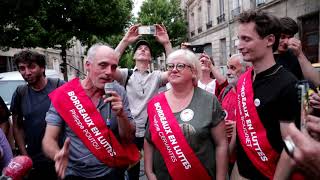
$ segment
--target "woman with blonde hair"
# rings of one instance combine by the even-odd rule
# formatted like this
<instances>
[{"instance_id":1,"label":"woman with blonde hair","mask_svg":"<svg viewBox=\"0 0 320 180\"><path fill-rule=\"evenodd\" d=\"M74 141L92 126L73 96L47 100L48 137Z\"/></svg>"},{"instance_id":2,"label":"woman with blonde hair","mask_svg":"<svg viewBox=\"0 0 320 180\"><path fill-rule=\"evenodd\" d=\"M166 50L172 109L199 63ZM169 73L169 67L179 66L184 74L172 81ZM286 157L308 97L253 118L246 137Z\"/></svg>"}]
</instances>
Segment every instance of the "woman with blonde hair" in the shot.
<instances>
[{"instance_id":1,"label":"woman with blonde hair","mask_svg":"<svg viewBox=\"0 0 320 180\"><path fill-rule=\"evenodd\" d=\"M181 49L169 54L167 61L167 69L169 73L168 80L173 87L169 90L154 97L148 104L148 110L149 122L144 144L144 149L145 171L148 179L181 179L185 180L190 179L225 179L227 171L227 144L224 127L224 113L215 95L205 91L197 87L197 82L201 74L200 64L195 54L188 50Z\"/></svg>"}]
</instances>

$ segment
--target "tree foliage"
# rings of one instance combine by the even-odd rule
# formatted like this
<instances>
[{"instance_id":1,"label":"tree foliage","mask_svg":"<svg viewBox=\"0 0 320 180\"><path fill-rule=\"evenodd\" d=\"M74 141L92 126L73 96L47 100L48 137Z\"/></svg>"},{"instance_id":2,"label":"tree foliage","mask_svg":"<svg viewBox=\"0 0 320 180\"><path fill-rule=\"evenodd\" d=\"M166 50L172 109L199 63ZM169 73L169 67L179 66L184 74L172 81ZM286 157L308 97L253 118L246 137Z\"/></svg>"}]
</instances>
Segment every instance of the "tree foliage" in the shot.
<instances>
[{"instance_id":1,"label":"tree foliage","mask_svg":"<svg viewBox=\"0 0 320 180\"><path fill-rule=\"evenodd\" d=\"M182 42L186 40L187 30L187 24L183 16L183 12L180 7L180 0L147 0L142 4L138 19L138 23L140 23L143 25L162 24L166 26L171 42L173 46L178 46ZM162 46L155 41L153 37L147 37L147 38L153 47L153 51L155 55L159 55L162 51Z\"/></svg>"},{"instance_id":2,"label":"tree foliage","mask_svg":"<svg viewBox=\"0 0 320 180\"><path fill-rule=\"evenodd\" d=\"M14 47L18 48L27 47L41 47L45 48L60 45L64 47L69 47L72 38L75 37L83 43L90 46L96 39L102 39L107 36L121 33L131 20L132 0L23 0L1 0L0 14L2 18L2 22L0 22L0 47Z\"/></svg>"}]
</instances>

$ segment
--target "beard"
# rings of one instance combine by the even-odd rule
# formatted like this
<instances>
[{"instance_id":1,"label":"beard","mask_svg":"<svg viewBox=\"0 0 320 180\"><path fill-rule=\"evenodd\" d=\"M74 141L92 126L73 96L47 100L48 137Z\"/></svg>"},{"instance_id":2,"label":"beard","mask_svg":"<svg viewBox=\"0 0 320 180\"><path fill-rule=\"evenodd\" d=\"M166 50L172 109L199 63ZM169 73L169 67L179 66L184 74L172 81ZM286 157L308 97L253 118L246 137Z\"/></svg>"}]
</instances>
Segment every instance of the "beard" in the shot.
<instances>
[{"instance_id":1,"label":"beard","mask_svg":"<svg viewBox=\"0 0 320 180\"><path fill-rule=\"evenodd\" d=\"M227 79L228 83L234 86L236 86L238 79L238 77L232 76L227 76Z\"/></svg>"},{"instance_id":2,"label":"beard","mask_svg":"<svg viewBox=\"0 0 320 180\"><path fill-rule=\"evenodd\" d=\"M42 77L43 76L45 76L41 73L43 72L39 72L39 73L29 77L24 77L24 79L29 85L33 85L38 83Z\"/></svg>"}]
</instances>

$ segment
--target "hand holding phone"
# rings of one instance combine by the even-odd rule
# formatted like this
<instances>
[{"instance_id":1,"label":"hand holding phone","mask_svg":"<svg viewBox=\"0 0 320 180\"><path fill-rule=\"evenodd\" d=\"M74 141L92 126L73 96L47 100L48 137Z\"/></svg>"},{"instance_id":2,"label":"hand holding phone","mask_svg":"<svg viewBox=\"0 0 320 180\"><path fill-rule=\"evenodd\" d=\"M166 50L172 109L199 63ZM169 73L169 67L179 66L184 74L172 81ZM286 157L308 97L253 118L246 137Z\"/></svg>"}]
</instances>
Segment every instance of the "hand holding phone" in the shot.
<instances>
[{"instance_id":1,"label":"hand holding phone","mask_svg":"<svg viewBox=\"0 0 320 180\"><path fill-rule=\"evenodd\" d=\"M138 34L145 35L155 35L156 33L156 28L153 24L152 26L139 26L138 29Z\"/></svg>"},{"instance_id":2,"label":"hand holding phone","mask_svg":"<svg viewBox=\"0 0 320 180\"><path fill-rule=\"evenodd\" d=\"M300 129L301 131L306 132L306 120L308 113L309 115L310 109L310 105L308 92L309 90L309 85L307 81L300 81L297 85L299 91L300 105L300 113L301 111L300 118Z\"/></svg>"}]
</instances>

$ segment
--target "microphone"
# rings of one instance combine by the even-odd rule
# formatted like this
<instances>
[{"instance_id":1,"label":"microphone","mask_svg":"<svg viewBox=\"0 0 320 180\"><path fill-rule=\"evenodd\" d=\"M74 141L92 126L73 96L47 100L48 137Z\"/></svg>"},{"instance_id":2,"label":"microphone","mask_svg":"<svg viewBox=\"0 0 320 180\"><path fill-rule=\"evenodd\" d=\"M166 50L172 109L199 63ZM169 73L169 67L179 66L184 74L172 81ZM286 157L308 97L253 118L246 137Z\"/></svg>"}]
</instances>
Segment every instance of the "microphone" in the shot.
<instances>
[{"instance_id":1,"label":"microphone","mask_svg":"<svg viewBox=\"0 0 320 180\"><path fill-rule=\"evenodd\" d=\"M104 89L106 94L107 99L109 97L111 97L111 94L108 94L107 91L111 91L113 90L113 86L114 86L113 82L109 83L105 83ZM107 118L107 127L110 127L111 115L111 102L107 102L108 109Z\"/></svg>"},{"instance_id":2,"label":"microphone","mask_svg":"<svg viewBox=\"0 0 320 180\"><path fill-rule=\"evenodd\" d=\"M12 159L11 160L8 165L8 166L4 168L2 172L2 176L0 178L2 180L10 180L8 179L15 180L22 180L25 175L31 170L33 164L31 158L27 156L24 156L20 155L22 156L17 156Z\"/></svg>"}]
</instances>

